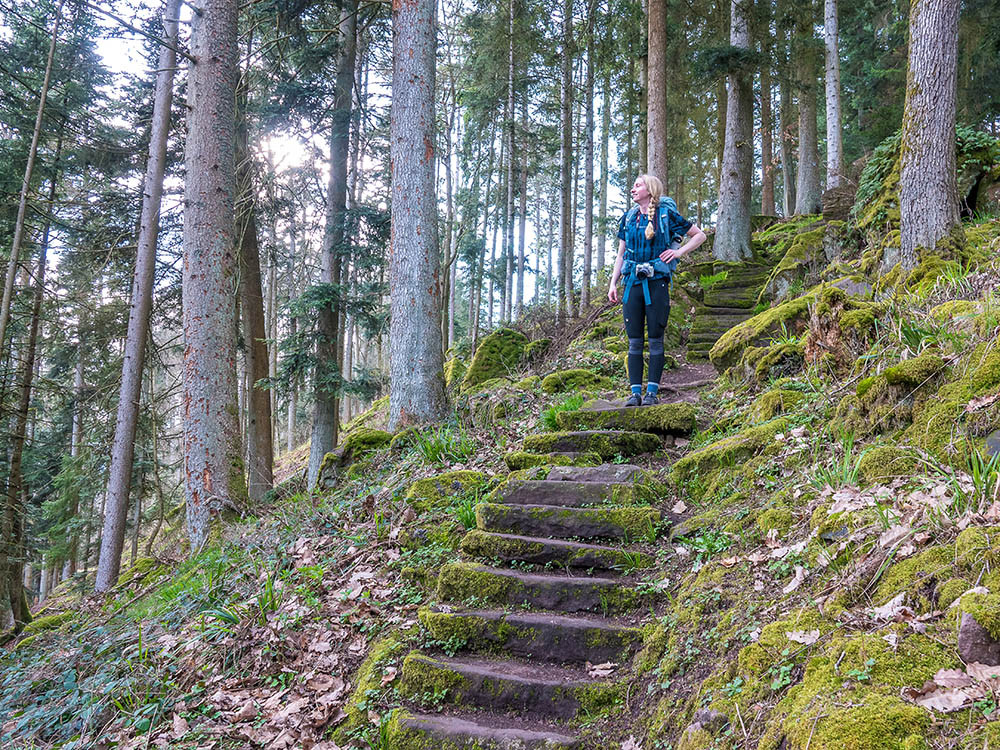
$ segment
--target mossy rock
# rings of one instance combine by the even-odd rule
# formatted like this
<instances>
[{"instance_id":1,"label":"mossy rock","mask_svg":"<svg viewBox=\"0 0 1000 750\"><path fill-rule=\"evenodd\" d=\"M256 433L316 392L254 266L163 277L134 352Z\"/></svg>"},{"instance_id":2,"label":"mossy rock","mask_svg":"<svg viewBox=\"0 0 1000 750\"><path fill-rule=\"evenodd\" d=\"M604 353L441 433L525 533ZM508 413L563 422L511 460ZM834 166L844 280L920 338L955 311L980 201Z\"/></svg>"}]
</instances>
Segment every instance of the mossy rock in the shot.
<instances>
[{"instance_id":1,"label":"mossy rock","mask_svg":"<svg viewBox=\"0 0 1000 750\"><path fill-rule=\"evenodd\" d=\"M936 352L928 351L885 370L883 374L887 382L891 385L918 386L924 384L944 372L946 365L941 356Z\"/></svg>"},{"instance_id":2,"label":"mossy rock","mask_svg":"<svg viewBox=\"0 0 1000 750\"><path fill-rule=\"evenodd\" d=\"M586 452L575 455L569 455L562 453L535 453L524 451L513 451L505 454L504 461L510 471L519 471L538 466L598 466L603 462L599 454L592 452Z\"/></svg>"},{"instance_id":3,"label":"mossy rock","mask_svg":"<svg viewBox=\"0 0 1000 750\"><path fill-rule=\"evenodd\" d=\"M825 247L824 240L827 230L825 222L820 220L792 236L782 257L772 271L758 297L758 302L766 300L783 300L796 282L802 282L814 275L829 262Z\"/></svg>"},{"instance_id":4,"label":"mossy rock","mask_svg":"<svg viewBox=\"0 0 1000 750\"><path fill-rule=\"evenodd\" d=\"M467 371L468 366L464 359L457 357L453 357L446 362L444 368L444 374L446 387L449 392L453 392L457 391Z\"/></svg>"},{"instance_id":5,"label":"mossy rock","mask_svg":"<svg viewBox=\"0 0 1000 750\"><path fill-rule=\"evenodd\" d=\"M766 422L793 409L806 398L806 394L800 391L780 388L776 388L759 395L751 406L749 416L754 423Z\"/></svg>"},{"instance_id":6,"label":"mossy rock","mask_svg":"<svg viewBox=\"0 0 1000 750\"><path fill-rule=\"evenodd\" d=\"M758 347L752 346L747 348L739 364L744 376L758 383L765 383L769 381L797 374L802 370L805 360L805 349L804 344L798 341L786 341L773 344L766 347Z\"/></svg>"},{"instance_id":7,"label":"mossy rock","mask_svg":"<svg viewBox=\"0 0 1000 750\"><path fill-rule=\"evenodd\" d=\"M571 369L548 374L541 382L541 387L544 392L551 394L569 391L603 391L613 389L615 384L608 378L585 369Z\"/></svg>"},{"instance_id":8,"label":"mossy rock","mask_svg":"<svg viewBox=\"0 0 1000 750\"><path fill-rule=\"evenodd\" d=\"M348 434L340 447L342 454L342 463L346 463L357 459L367 453L383 448L390 444L393 438L393 434L389 432L375 429L361 428Z\"/></svg>"},{"instance_id":9,"label":"mossy rock","mask_svg":"<svg viewBox=\"0 0 1000 750\"><path fill-rule=\"evenodd\" d=\"M985 563L994 568L1000 565L1000 526L970 526L959 534L956 540L956 556L961 564L980 566Z\"/></svg>"},{"instance_id":10,"label":"mossy rock","mask_svg":"<svg viewBox=\"0 0 1000 750\"><path fill-rule=\"evenodd\" d=\"M602 345L605 350L618 355L627 354L628 345L627 340L621 334L614 336L610 336L602 340Z\"/></svg>"},{"instance_id":11,"label":"mossy rock","mask_svg":"<svg viewBox=\"0 0 1000 750\"><path fill-rule=\"evenodd\" d=\"M756 524L761 533L765 535L773 529L778 531L779 535L784 535L791 527L794 522L794 516L790 508L769 508L761 513L756 520Z\"/></svg>"},{"instance_id":12,"label":"mossy rock","mask_svg":"<svg viewBox=\"0 0 1000 750\"><path fill-rule=\"evenodd\" d=\"M918 461L912 451L892 445L870 447L859 459L857 467L859 476L866 485L870 485L897 477L909 476L917 469Z\"/></svg>"},{"instance_id":13,"label":"mossy rock","mask_svg":"<svg viewBox=\"0 0 1000 750\"><path fill-rule=\"evenodd\" d=\"M884 573L872 598L873 603L881 606L902 592L908 593L908 604L921 614L936 609L933 599L935 587L938 581L946 580L954 576L955 568L955 544L933 546L911 557L895 563Z\"/></svg>"},{"instance_id":14,"label":"mossy rock","mask_svg":"<svg viewBox=\"0 0 1000 750\"><path fill-rule=\"evenodd\" d=\"M712 443L683 457L674 464L672 476L677 483L689 482L694 477L704 478L714 471L724 466L733 467L740 461L759 455L775 445L775 435L787 431L789 424L785 418L779 418L764 424L750 428L734 435Z\"/></svg>"},{"instance_id":15,"label":"mossy rock","mask_svg":"<svg viewBox=\"0 0 1000 750\"><path fill-rule=\"evenodd\" d=\"M37 617L27 624L26 624L21 632L21 636L29 636L56 629L67 623L74 621L76 619L77 613L73 611L67 611L62 613Z\"/></svg>"},{"instance_id":16,"label":"mossy rock","mask_svg":"<svg viewBox=\"0 0 1000 750\"><path fill-rule=\"evenodd\" d=\"M541 382L541 377L537 375L531 375L522 379L515 384L516 388L523 391L533 391L537 389Z\"/></svg>"},{"instance_id":17,"label":"mossy rock","mask_svg":"<svg viewBox=\"0 0 1000 750\"><path fill-rule=\"evenodd\" d=\"M764 342L772 336L783 331L794 334L803 327L808 316L809 306L816 296L816 292L812 289L809 293L766 310L730 329L712 346L709 356L711 362L720 373L738 363L747 347Z\"/></svg>"},{"instance_id":18,"label":"mossy rock","mask_svg":"<svg viewBox=\"0 0 1000 750\"><path fill-rule=\"evenodd\" d=\"M603 460L609 460L618 456L629 457L653 452L662 447L661 437L649 433L625 431L585 431L581 432L557 432L528 435L524 440L525 450L535 453L548 453L566 451L597 453Z\"/></svg>"},{"instance_id":19,"label":"mossy rock","mask_svg":"<svg viewBox=\"0 0 1000 750\"><path fill-rule=\"evenodd\" d=\"M163 568L162 564L155 558L151 557L139 557L131 565L120 572L116 586L122 586L134 581L139 582L146 581L153 573L157 572Z\"/></svg>"},{"instance_id":20,"label":"mossy rock","mask_svg":"<svg viewBox=\"0 0 1000 750\"><path fill-rule=\"evenodd\" d=\"M396 637L391 636L375 642L354 678L355 689L344 708L348 718L337 729L336 736L339 742L348 742L350 733L369 723L367 708L370 694L382 689L382 679L385 668L399 661L406 648L405 644Z\"/></svg>"},{"instance_id":21,"label":"mossy rock","mask_svg":"<svg viewBox=\"0 0 1000 750\"><path fill-rule=\"evenodd\" d=\"M452 499L474 493L485 485L486 477L482 472L462 470L440 474L413 482L408 490L405 499L414 509L420 512L443 509L450 505Z\"/></svg>"},{"instance_id":22,"label":"mossy rock","mask_svg":"<svg viewBox=\"0 0 1000 750\"><path fill-rule=\"evenodd\" d=\"M512 329L500 328L482 339L462 382L461 390L464 392L481 385L490 379L509 376L523 360L528 341L525 335Z\"/></svg>"},{"instance_id":23,"label":"mossy rock","mask_svg":"<svg viewBox=\"0 0 1000 750\"><path fill-rule=\"evenodd\" d=\"M532 363L537 362L549 351L552 342L550 338L544 338L531 341L525 346L523 356L525 362Z\"/></svg>"},{"instance_id":24,"label":"mossy rock","mask_svg":"<svg viewBox=\"0 0 1000 750\"><path fill-rule=\"evenodd\" d=\"M946 610L958 599L972 588L973 584L962 578L956 578L949 579L937 587L937 605L939 609Z\"/></svg>"},{"instance_id":25,"label":"mossy rock","mask_svg":"<svg viewBox=\"0 0 1000 750\"><path fill-rule=\"evenodd\" d=\"M694 431L696 424L696 409L694 405L682 402L657 404L652 406L624 410L616 408L596 409L588 409L586 404L580 410L560 412L556 417L559 427L564 430L626 429L668 435L689 435Z\"/></svg>"},{"instance_id":26,"label":"mossy rock","mask_svg":"<svg viewBox=\"0 0 1000 750\"><path fill-rule=\"evenodd\" d=\"M987 594L975 592L970 592L963 595L958 606L959 610L972 616L980 626L984 628L994 640L1000 640L1000 594L995 593Z\"/></svg>"}]
</instances>

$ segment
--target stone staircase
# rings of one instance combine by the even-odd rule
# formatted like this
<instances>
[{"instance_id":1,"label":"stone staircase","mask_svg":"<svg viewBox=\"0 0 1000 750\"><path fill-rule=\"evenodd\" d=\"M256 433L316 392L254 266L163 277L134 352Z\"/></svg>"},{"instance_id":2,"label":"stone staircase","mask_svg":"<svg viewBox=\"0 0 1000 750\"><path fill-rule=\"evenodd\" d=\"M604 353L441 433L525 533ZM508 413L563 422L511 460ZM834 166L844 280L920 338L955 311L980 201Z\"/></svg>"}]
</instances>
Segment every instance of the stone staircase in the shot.
<instances>
[{"instance_id":1,"label":"stone staircase","mask_svg":"<svg viewBox=\"0 0 1000 750\"><path fill-rule=\"evenodd\" d=\"M717 283L704 292L704 296L697 308L687 344L687 357L689 361L707 361L710 350L726 331L752 317L758 297L772 270L770 264L746 262L737 266L733 264L716 264L718 270L725 270L729 273L725 280Z\"/></svg>"},{"instance_id":2,"label":"stone staircase","mask_svg":"<svg viewBox=\"0 0 1000 750\"><path fill-rule=\"evenodd\" d=\"M403 663L399 690L406 706L393 720L392 747L398 750L491 750L584 748L580 723L624 708L630 677L629 662L642 643L642 630L633 624L651 597L636 588L636 573L653 564L652 544L665 525L649 475L633 464L606 463L595 467L539 466L511 478L477 509L477 528L468 532L461 545L466 560L446 564L439 574L437 605L422 611L419 617L439 647L410 652ZM688 403L631 409L609 407L566 414L565 423L591 427L609 424L609 429L589 429L527 436L524 448L537 453L565 452L627 458L658 449L694 428L694 411ZM640 417L646 433L612 428Z\"/></svg>"}]
</instances>

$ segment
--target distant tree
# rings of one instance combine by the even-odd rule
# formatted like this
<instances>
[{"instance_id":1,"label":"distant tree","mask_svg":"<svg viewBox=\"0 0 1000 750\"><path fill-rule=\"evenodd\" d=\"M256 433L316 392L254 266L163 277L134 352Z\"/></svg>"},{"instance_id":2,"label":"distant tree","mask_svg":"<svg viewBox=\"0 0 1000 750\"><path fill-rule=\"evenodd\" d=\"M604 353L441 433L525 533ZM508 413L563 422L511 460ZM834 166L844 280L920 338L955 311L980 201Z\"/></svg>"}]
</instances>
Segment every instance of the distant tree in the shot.
<instances>
[{"instance_id":1,"label":"distant tree","mask_svg":"<svg viewBox=\"0 0 1000 750\"><path fill-rule=\"evenodd\" d=\"M913 0L910 17L910 39L906 97L902 129L902 157L900 177L901 261L904 269L912 269L917 265L921 251L934 252L942 241L953 245L964 240L960 223L956 174L955 134L957 51L959 0Z\"/></svg>"},{"instance_id":2,"label":"distant tree","mask_svg":"<svg viewBox=\"0 0 1000 750\"><path fill-rule=\"evenodd\" d=\"M844 162L841 117L840 63L838 13L838 0L825 0L824 27L826 75L825 80L826 104L827 165L827 189L839 186L843 179Z\"/></svg>"},{"instance_id":3,"label":"distant tree","mask_svg":"<svg viewBox=\"0 0 1000 750\"><path fill-rule=\"evenodd\" d=\"M815 0L807 0L796 7L795 36L792 47L795 64L795 79L799 109L798 134L798 163L796 188L795 214L819 213L821 206L820 171L819 166L817 108L817 78L819 66L818 50L814 32L816 9Z\"/></svg>"},{"instance_id":4,"label":"distant tree","mask_svg":"<svg viewBox=\"0 0 1000 750\"><path fill-rule=\"evenodd\" d=\"M434 167L435 0L416 0L393 5L391 140L392 237L389 274L391 307L390 338L390 429L440 419L446 412L447 404L444 389L440 317L441 288Z\"/></svg>"}]
</instances>

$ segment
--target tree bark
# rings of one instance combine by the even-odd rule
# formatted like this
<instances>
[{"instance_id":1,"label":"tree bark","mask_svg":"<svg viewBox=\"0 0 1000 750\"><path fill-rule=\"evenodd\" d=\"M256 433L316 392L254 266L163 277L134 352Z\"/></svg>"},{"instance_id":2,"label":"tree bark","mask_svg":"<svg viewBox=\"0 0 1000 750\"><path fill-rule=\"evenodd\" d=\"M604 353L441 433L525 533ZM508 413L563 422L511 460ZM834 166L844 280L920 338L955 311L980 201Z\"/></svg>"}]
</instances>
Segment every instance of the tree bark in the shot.
<instances>
[{"instance_id":1,"label":"tree bark","mask_svg":"<svg viewBox=\"0 0 1000 750\"><path fill-rule=\"evenodd\" d=\"M943 254L952 252L965 240L960 223L956 171L955 135L958 21L960 9L959 0L913 0L909 25L910 39L906 95L902 131L902 157L900 178L901 260L904 269L912 269L918 264L922 252L936 252L944 244Z\"/></svg>"},{"instance_id":2,"label":"tree bark","mask_svg":"<svg viewBox=\"0 0 1000 750\"><path fill-rule=\"evenodd\" d=\"M392 203L390 275L391 295L390 354L390 430L442 418L446 411L439 318L441 290L437 230L437 212L434 182L435 0L414 0L393 5L393 75L391 117L391 169Z\"/></svg>"},{"instance_id":3,"label":"tree bark","mask_svg":"<svg viewBox=\"0 0 1000 750\"><path fill-rule=\"evenodd\" d=\"M817 77L818 63L814 48L814 0L810 0L797 8L796 31L796 85L799 103L798 142L799 152L795 209L795 214L812 214L821 211L821 199L817 123Z\"/></svg>"},{"instance_id":4,"label":"tree bark","mask_svg":"<svg viewBox=\"0 0 1000 750\"><path fill-rule=\"evenodd\" d=\"M96 592L104 592L116 583L119 574L133 466L134 446L152 301L159 219L164 177L176 54L180 0L166 0L163 13L164 46L160 49L156 79L150 139L144 186L130 309L109 474L107 494L108 498L95 585Z\"/></svg>"},{"instance_id":5,"label":"tree bark","mask_svg":"<svg viewBox=\"0 0 1000 750\"><path fill-rule=\"evenodd\" d=\"M184 459L187 526L192 552L200 550L207 540L213 519L227 506L239 507L246 495L236 409L235 352L236 312L235 298L236 252L234 230L235 161L235 93L238 61L237 32L238 3L234 0L203 0L200 13L192 17L192 64L188 79L188 133L185 152L186 170L184 223L183 304L184 351L183 368Z\"/></svg>"},{"instance_id":6,"label":"tree bark","mask_svg":"<svg viewBox=\"0 0 1000 750\"><path fill-rule=\"evenodd\" d=\"M522 315L524 299L526 222L528 183L528 152L527 143L523 142L521 152L519 187L519 215L517 269L517 282L514 319L520 319ZM522 99L522 140L526 139L526 135L528 131L528 115L527 96Z\"/></svg>"},{"instance_id":7,"label":"tree bark","mask_svg":"<svg viewBox=\"0 0 1000 750\"><path fill-rule=\"evenodd\" d=\"M824 25L825 53L825 73L827 157L827 176L826 186L829 190L842 184L844 170L841 119L841 102L838 17L838 0L825 0Z\"/></svg>"},{"instance_id":8,"label":"tree bark","mask_svg":"<svg viewBox=\"0 0 1000 750\"><path fill-rule=\"evenodd\" d=\"M605 265L605 252L607 237L607 218L609 181L609 152L610 130L610 73L605 73L602 85L601 153L600 196L598 212L597 263L597 272L602 271Z\"/></svg>"},{"instance_id":9,"label":"tree bark","mask_svg":"<svg viewBox=\"0 0 1000 750\"><path fill-rule=\"evenodd\" d=\"M330 172L328 184L328 200L322 257L321 283L331 290L332 304L321 309L318 316L317 359L314 381L314 407L307 480L308 487L315 486L324 456L336 447L339 430L339 393L342 374L337 367L341 342L339 334L342 311L340 284L347 237L345 232L347 187L347 173L350 145L350 131L356 43L357 0L345 0L340 15L340 54L336 78L330 141ZM440 347L440 331L436 339ZM440 322L440 309L436 318Z\"/></svg>"},{"instance_id":10,"label":"tree bark","mask_svg":"<svg viewBox=\"0 0 1000 750\"><path fill-rule=\"evenodd\" d=\"M765 18L765 33L761 34L764 61L760 71L761 107L761 151L762 157L761 214L772 216L776 214L775 197L775 185L773 145L772 81L771 70L771 62L772 56L770 27L770 2L768 2Z\"/></svg>"},{"instance_id":11,"label":"tree bark","mask_svg":"<svg viewBox=\"0 0 1000 750\"><path fill-rule=\"evenodd\" d=\"M514 247L515 206L514 202L515 190L515 121L516 117L514 92L515 62L514 26L515 16L514 0L508 0L508 81L505 128L507 137L506 200L504 233L505 283L504 292L503 318L508 321L512 320L513 306Z\"/></svg>"},{"instance_id":12,"label":"tree bark","mask_svg":"<svg viewBox=\"0 0 1000 750\"><path fill-rule=\"evenodd\" d=\"M558 297L557 319L563 319L573 316L572 293L574 215L572 179L573 169L573 82L572 78L573 38L572 14L573 10L573 0L563 1L561 104L560 194L561 195Z\"/></svg>"},{"instance_id":13,"label":"tree bark","mask_svg":"<svg viewBox=\"0 0 1000 750\"><path fill-rule=\"evenodd\" d=\"M595 53L595 0L590 0L588 11L587 34L587 53L585 87L584 182L584 224L583 277L581 285L580 316L584 315L590 304L590 294L592 279L594 225L593 218L594 190L594 137Z\"/></svg>"},{"instance_id":14,"label":"tree bark","mask_svg":"<svg viewBox=\"0 0 1000 750\"><path fill-rule=\"evenodd\" d=\"M271 404L269 391L256 385L269 376L269 364L260 261L253 162L249 146L249 136L246 109L248 96L244 88L239 95L240 109L236 128L237 234L239 245L239 288L240 308L245 346L247 428L246 437L248 449L247 481L248 497L258 503L273 486L273 446L271 438ZM242 80L248 80L248 73Z\"/></svg>"},{"instance_id":15,"label":"tree bark","mask_svg":"<svg viewBox=\"0 0 1000 750\"><path fill-rule=\"evenodd\" d=\"M648 25L648 36L647 155L647 171L657 177L666 185L668 178L669 156L668 152L667 57L667 0L649 0Z\"/></svg>"},{"instance_id":16,"label":"tree bark","mask_svg":"<svg viewBox=\"0 0 1000 750\"><path fill-rule=\"evenodd\" d=\"M648 136L649 118L649 69L650 65L649 52L649 30L650 0L642 0L642 16L647 22L641 26L640 37L640 55L638 61L639 108L637 114L639 122L637 143L638 173L649 173L649 140ZM654 3L661 0L653 0Z\"/></svg>"},{"instance_id":17,"label":"tree bark","mask_svg":"<svg viewBox=\"0 0 1000 750\"><path fill-rule=\"evenodd\" d=\"M719 197L718 221L713 249L714 258L725 261L739 261L751 256L750 241L750 221L751 175L753 167L753 84L752 74L745 70L729 73L727 80L728 93L727 98L726 133ZM749 20L754 0L732 0L730 45L737 48L750 49Z\"/></svg>"}]
</instances>

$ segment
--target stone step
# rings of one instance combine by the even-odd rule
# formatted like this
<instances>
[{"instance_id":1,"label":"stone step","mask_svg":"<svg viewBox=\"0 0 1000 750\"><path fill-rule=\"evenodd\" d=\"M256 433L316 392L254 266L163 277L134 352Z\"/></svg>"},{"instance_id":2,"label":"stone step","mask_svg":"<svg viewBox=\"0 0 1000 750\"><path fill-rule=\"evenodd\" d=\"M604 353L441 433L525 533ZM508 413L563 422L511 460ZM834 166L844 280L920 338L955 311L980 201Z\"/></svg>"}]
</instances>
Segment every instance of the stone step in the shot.
<instances>
[{"instance_id":1,"label":"stone step","mask_svg":"<svg viewBox=\"0 0 1000 750\"><path fill-rule=\"evenodd\" d=\"M702 344L714 345L725 332L724 331L717 334L713 333L701 333L691 335L688 340L688 346L690 349L693 345Z\"/></svg>"},{"instance_id":2,"label":"stone step","mask_svg":"<svg viewBox=\"0 0 1000 750\"><path fill-rule=\"evenodd\" d=\"M534 662L528 663L512 660L495 661L473 656L453 657L435 657L414 650L403 661L399 690L404 700L416 701L427 698L453 705L532 716L547 719L572 719L584 708L590 713L605 709L623 696L623 687L607 681L588 678L584 669Z\"/></svg>"},{"instance_id":3,"label":"stone step","mask_svg":"<svg viewBox=\"0 0 1000 750\"><path fill-rule=\"evenodd\" d=\"M513 451L505 454L504 461L510 471L518 471L540 466L557 466L590 467L599 465L603 459L595 453L589 453L572 451L566 452L530 453L523 451Z\"/></svg>"},{"instance_id":4,"label":"stone step","mask_svg":"<svg viewBox=\"0 0 1000 750\"><path fill-rule=\"evenodd\" d=\"M756 305L757 293L735 294L731 294L710 292L705 294L704 304L709 307L724 307L745 309L749 311Z\"/></svg>"},{"instance_id":5,"label":"stone step","mask_svg":"<svg viewBox=\"0 0 1000 750\"><path fill-rule=\"evenodd\" d=\"M639 628L622 626L606 619L527 612L507 612L499 610L449 611L425 608L418 613L421 622L438 642L458 644L465 650L504 654L556 663L602 663L610 661L622 663L643 645L643 631Z\"/></svg>"},{"instance_id":6,"label":"stone step","mask_svg":"<svg viewBox=\"0 0 1000 750\"><path fill-rule=\"evenodd\" d=\"M685 402L667 403L638 408L602 402L599 407L557 413L557 422L563 430L606 429L626 429L665 435L684 436L690 435L696 427L696 410L694 405Z\"/></svg>"},{"instance_id":7,"label":"stone step","mask_svg":"<svg viewBox=\"0 0 1000 750\"><path fill-rule=\"evenodd\" d=\"M536 453L548 453L554 451L576 451L597 453L604 461L617 456L633 456L658 450L662 445L661 437L649 433L620 430L591 430L586 431L543 433L526 436L524 440L525 451Z\"/></svg>"},{"instance_id":8,"label":"stone step","mask_svg":"<svg viewBox=\"0 0 1000 750\"><path fill-rule=\"evenodd\" d=\"M468 532L461 542L461 550L469 555L489 560L517 561L541 565L555 563L562 567L593 568L608 570L652 567L653 557L640 551L554 539L491 532L475 529Z\"/></svg>"},{"instance_id":9,"label":"stone step","mask_svg":"<svg viewBox=\"0 0 1000 750\"><path fill-rule=\"evenodd\" d=\"M575 577L565 574L541 574L489 567L475 563L454 562L443 565L440 573L437 594L440 599L460 603L476 602L476 606L491 605L528 606L532 608L565 612L597 612L605 615L641 607L645 598L636 591L632 583L623 579L579 576Z\"/></svg>"},{"instance_id":10,"label":"stone step","mask_svg":"<svg viewBox=\"0 0 1000 750\"><path fill-rule=\"evenodd\" d=\"M540 537L569 538L609 538L629 540L643 539L651 543L655 541L657 525L661 519L660 511L647 506L628 506L579 508L545 505L524 505L481 503L476 506L477 525L480 530Z\"/></svg>"},{"instance_id":11,"label":"stone step","mask_svg":"<svg viewBox=\"0 0 1000 750\"><path fill-rule=\"evenodd\" d=\"M770 276L766 273L753 272L753 273L735 275L731 274L723 281L713 284L708 291L711 293L736 289L761 288Z\"/></svg>"},{"instance_id":12,"label":"stone step","mask_svg":"<svg viewBox=\"0 0 1000 750\"><path fill-rule=\"evenodd\" d=\"M481 750L510 750L517 747L526 750L580 750L582 746L579 740L572 736L539 726L532 729L523 728L527 722L520 720L492 719L478 715L472 719L436 714L427 715L398 710L390 723L388 747L398 750L412 750L474 748Z\"/></svg>"},{"instance_id":13,"label":"stone step","mask_svg":"<svg viewBox=\"0 0 1000 750\"><path fill-rule=\"evenodd\" d=\"M692 325L692 330L697 330L698 328L727 326L736 325L752 317L745 312L739 313L700 315L696 316Z\"/></svg>"},{"instance_id":14,"label":"stone step","mask_svg":"<svg viewBox=\"0 0 1000 750\"><path fill-rule=\"evenodd\" d=\"M549 471L546 478L550 482L554 481L612 483L620 483L632 481L642 470L639 466L628 464L602 464L598 466L585 467L556 466Z\"/></svg>"},{"instance_id":15,"label":"stone step","mask_svg":"<svg viewBox=\"0 0 1000 750\"><path fill-rule=\"evenodd\" d=\"M635 489L633 484L592 481L566 481L509 479L488 497L490 502L515 504L535 504L574 507L612 503L617 504L629 504L634 502Z\"/></svg>"},{"instance_id":16,"label":"stone step","mask_svg":"<svg viewBox=\"0 0 1000 750\"><path fill-rule=\"evenodd\" d=\"M695 315L697 319L703 316L730 315L737 315L748 319L750 317L747 312L747 308L735 307L711 307L703 305L699 305L696 309Z\"/></svg>"}]
</instances>

